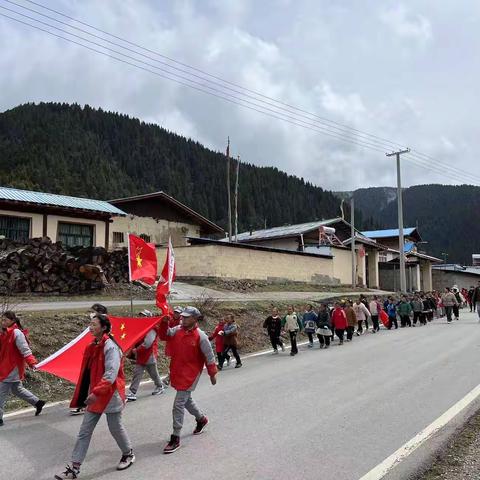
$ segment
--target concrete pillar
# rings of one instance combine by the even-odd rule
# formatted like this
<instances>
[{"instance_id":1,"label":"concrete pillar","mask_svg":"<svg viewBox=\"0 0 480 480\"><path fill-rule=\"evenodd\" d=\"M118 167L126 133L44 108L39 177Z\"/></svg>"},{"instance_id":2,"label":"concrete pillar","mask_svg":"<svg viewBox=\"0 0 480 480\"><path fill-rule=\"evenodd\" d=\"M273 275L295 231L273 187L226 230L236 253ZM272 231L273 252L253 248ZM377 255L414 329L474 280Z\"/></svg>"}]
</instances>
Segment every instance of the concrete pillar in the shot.
<instances>
[{"instance_id":1,"label":"concrete pillar","mask_svg":"<svg viewBox=\"0 0 480 480\"><path fill-rule=\"evenodd\" d=\"M369 284L366 286L369 288L374 288L378 289L380 285L379 278L379 265L378 267L379 259L379 254L378 250L373 249L368 251L368 270Z\"/></svg>"},{"instance_id":2,"label":"concrete pillar","mask_svg":"<svg viewBox=\"0 0 480 480\"><path fill-rule=\"evenodd\" d=\"M414 268L413 288L415 290L421 290L421 271L420 264L416 264Z\"/></svg>"},{"instance_id":3,"label":"concrete pillar","mask_svg":"<svg viewBox=\"0 0 480 480\"><path fill-rule=\"evenodd\" d=\"M427 261L426 262L422 264L422 270L423 290L426 291L431 291L432 289L432 267L431 262Z\"/></svg>"},{"instance_id":4,"label":"concrete pillar","mask_svg":"<svg viewBox=\"0 0 480 480\"><path fill-rule=\"evenodd\" d=\"M365 255L361 256L358 249L357 252L356 256L357 268L357 286L366 286L366 257Z\"/></svg>"}]
</instances>

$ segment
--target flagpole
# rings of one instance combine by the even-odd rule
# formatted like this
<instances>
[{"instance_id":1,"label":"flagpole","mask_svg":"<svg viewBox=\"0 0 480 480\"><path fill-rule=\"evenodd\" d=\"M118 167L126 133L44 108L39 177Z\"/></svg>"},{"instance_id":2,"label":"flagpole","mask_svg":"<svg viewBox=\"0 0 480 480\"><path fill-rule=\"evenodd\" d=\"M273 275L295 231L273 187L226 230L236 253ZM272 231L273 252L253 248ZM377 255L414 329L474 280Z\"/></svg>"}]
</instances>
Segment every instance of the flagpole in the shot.
<instances>
[{"instance_id":1,"label":"flagpole","mask_svg":"<svg viewBox=\"0 0 480 480\"><path fill-rule=\"evenodd\" d=\"M231 203L231 195L230 172L230 140L228 136L227 147L227 184L227 193L228 215L228 226L229 242L233 241L232 240L232 226Z\"/></svg>"},{"instance_id":2,"label":"flagpole","mask_svg":"<svg viewBox=\"0 0 480 480\"><path fill-rule=\"evenodd\" d=\"M235 196L234 200L235 204L235 215L234 219L235 223L235 242L237 242L238 230L238 196L239 178L240 156L237 157L236 173L235 192Z\"/></svg>"},{"instance_id":3,"label":"flagpole","mask_svg":"<svg viewBox=\"0 0 480 480\"><path fill-rule=\"evenodd\" d=\"M127 236L128 240L127 244L128 248L128 265L130 293L131 316L133 316L133 293L131 275L131 267L130 246L130 234L131 233L127 232Z\"/></svg>"}]
</instances>

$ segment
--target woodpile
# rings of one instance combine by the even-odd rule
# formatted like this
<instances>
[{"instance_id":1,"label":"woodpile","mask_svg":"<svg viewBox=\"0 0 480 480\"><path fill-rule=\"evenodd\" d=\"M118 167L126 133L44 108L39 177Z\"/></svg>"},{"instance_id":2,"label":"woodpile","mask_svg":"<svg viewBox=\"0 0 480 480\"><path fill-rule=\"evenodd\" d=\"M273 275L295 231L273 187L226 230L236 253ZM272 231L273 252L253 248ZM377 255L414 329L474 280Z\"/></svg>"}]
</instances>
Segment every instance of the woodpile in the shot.
<instances>
[{"instance_id":1,"label":"woodpile","mask_svg":"<svg viewBox=\"0 0 480 480\"><path fill-rule=\"evenodd\" d=\"M128 282L128 266L126 249L109 252L99 247L77 247L70 249L66 249L61 242L54 243L48 237L29 239L26 244L6 239L0 240L0 292L17 293L30 293L69 294L101 289L108 285Z\"/></svg>"}]
</instances>

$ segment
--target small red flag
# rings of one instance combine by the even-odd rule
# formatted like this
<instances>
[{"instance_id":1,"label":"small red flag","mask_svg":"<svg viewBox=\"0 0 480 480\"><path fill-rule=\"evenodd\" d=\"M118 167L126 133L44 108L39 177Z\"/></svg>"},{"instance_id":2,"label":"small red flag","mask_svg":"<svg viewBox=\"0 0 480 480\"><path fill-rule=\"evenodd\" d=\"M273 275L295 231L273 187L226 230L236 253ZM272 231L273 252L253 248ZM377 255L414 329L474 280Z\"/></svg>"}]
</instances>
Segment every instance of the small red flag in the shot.
<instances>
[{"instance_id":1,"label":"small red flag","mask_svg":"<svg viewBox=\"0 0 480 480\"><path fill-rule=\"evenodd\" d=\"M82 360L85 348L92 342L93 338L87 327L81 334L62 348L41 362L37 364L35 368L65 379L73 383L76 383L80 374ZM112 326L112 335L124 352L132 348L137 343L156 325L160 322L161 317L145 317L137 318L108 316Z\"/></svg>"},{"instance_id":2,"label":"small red flag","mask_svg":"<svg viewBox=\"0 0 480 480\"><path fill-rule=\"evenodd\" d=\"M171 239L169 239L166 260L162 272L162 278L159 282L157 286L156 296L158 309L162 307L166 302L165 296L169 294L173 283L176 277L176 271L175 258L174 251L172 246Z\"/></svg>"},{"instance_id":3,"label":"small red flag","mask_svg":"<svg viewBox=\"0 0 480 480\"><path fill-rule=\"evenodd\" d=\"M141 280L148 284L152 285L155 283L157 275L157 259L155 245L147 243L142 239L129 233L129 250L129 263L130 281L137 280Z\"/></svg>"}]
</instances>

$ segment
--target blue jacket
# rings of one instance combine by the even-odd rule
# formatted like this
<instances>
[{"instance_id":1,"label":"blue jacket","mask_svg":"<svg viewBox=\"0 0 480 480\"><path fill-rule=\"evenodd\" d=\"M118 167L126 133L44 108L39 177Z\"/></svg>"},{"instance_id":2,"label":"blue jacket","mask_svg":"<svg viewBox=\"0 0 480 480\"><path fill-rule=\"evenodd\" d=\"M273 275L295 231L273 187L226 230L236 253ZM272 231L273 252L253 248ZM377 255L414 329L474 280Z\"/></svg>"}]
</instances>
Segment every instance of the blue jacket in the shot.
<instances>
[{"instance_id":1,"label":"blue jacket","mask_svg":"<svg viewBox=\"0 0 480 480\"><path fill-rule=\"evenodd\" d=\"M317 317L316 313L312 310L308 312L304 312L302 320L304 328L305 333L315 333L317 326Z\"/></svg>"}]
</instances>

